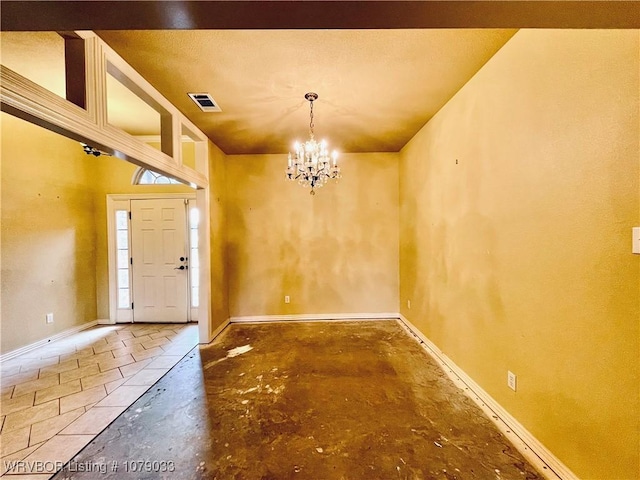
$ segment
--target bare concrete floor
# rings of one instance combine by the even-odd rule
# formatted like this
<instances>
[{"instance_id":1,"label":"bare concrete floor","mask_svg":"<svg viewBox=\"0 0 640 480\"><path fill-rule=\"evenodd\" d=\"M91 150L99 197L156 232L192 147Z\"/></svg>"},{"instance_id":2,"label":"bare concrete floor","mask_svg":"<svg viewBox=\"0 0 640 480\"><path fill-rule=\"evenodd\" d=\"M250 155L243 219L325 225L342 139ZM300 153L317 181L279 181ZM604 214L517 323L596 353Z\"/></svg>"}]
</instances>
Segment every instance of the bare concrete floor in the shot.
<instances>
[{"instance_id":1,"label":"bare concrete floor","mask_svg":"<svg viewBox=\"0 0 640 480\"><path fill-rule=\"evenodd\" d=\"M210 345L195 349L93 441L54 478L77 479L113 478L122 479L313 479L543 479L467 396L457 389L425 351L394 321L370 322L335 322L232 325Z\"/></svg>"}]
</instances>

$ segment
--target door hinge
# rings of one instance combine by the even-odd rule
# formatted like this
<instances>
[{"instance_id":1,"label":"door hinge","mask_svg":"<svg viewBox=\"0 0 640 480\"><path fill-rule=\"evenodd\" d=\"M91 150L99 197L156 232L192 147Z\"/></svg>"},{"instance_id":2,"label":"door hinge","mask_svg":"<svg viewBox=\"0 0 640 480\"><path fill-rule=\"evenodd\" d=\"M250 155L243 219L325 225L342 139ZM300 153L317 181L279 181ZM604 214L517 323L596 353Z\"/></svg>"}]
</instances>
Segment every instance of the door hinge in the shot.
<instances>
[{"instance_id":1,"label":"door hinge","mask_svg":"<svg viewBox=\"0 0 640 480\"><path fill-rule=\"evenodd\" d=\"M133 265L133 259L134 258L130 257L130 265Z\"/></svg>"},{"instance_id":2,"label":"door hinge","mask_svg":"<svg viewBox=\"0 0 640 480\"><path fill-rule=\"evenodd\" d=\"M132 301L131 307L132 311L134 308L134 304Z\"/></svg>"},{"instance_id":3,"label":"door hinge","mask_svg":"<svg viewBox=\"0 0 640 480\"><path fill-rule=\"evenodd\" d=\"M132 215L130 210L128 213L130 221L132 219Z\"/></svg>"}]
</instances>

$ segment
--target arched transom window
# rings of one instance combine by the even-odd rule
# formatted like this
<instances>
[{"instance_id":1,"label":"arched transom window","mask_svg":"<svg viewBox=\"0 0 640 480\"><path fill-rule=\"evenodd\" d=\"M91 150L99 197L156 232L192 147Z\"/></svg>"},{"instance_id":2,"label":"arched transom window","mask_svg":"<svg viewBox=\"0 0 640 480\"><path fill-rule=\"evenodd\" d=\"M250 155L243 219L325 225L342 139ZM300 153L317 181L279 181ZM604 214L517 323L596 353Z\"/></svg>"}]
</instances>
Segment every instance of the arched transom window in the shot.
<instances>
[{"instance_id":1,"label":"arched transom window","mask_svg":"<svg viewBox=\"0 0 640 480\"><path fill-rule=\"evenodd\" d=\"M153 171L140 167L138 167L135 172L132 179L132 184L137 185L158 185L177 184L181 183L174 179Z\"/></svg>"}]
</instances>

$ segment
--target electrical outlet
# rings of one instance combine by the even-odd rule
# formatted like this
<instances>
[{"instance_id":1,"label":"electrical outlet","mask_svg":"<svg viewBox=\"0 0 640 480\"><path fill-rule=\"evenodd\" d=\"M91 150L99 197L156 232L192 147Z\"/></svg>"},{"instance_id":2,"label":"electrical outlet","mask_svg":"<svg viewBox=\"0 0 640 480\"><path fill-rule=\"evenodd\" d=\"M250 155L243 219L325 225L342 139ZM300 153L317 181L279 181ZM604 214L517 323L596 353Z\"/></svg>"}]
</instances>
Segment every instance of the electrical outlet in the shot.
<instances>
[{"instance_id":1,"label":"electrical outlet","mask_svg":"<svg viewBox=\"0 0 640 480\"><path fill-rule=\"evenodd\" d=\"M508 372L507 384L509 388L510 388L514 391L516 391L517 383L517 377L513 372L509 371Z\"/></svg>"},{"instance_id":2,"label":"electrical outlet","mask_svg":"<svg viewBox=\"0 0 640 480\"><path fill-rule=\"evenodd\" d=\"M407 308L410 309L411 309L411 300L407 300Z\"/></svg>"},{"instance_id":3,"label":"electrical outlet","mask_svg":"<svg viewBox=\"0 0 640 480\"><path fill-rule=\"evenodd\" d=\"M46 323L49 324L54 323L54 317L53 313L47 313L46 316Z\"/></svg>"},{"instance_id":4,"label":"electrical outlet","mask_svg":"<svg viewBox=\"0 0 640 480\"><path fill-rule=\"evenodd\" d=\"M290 302L290 296L286 295L284 298L284 302L285 304L289 304Z\"/></svg>"}]
</instances>

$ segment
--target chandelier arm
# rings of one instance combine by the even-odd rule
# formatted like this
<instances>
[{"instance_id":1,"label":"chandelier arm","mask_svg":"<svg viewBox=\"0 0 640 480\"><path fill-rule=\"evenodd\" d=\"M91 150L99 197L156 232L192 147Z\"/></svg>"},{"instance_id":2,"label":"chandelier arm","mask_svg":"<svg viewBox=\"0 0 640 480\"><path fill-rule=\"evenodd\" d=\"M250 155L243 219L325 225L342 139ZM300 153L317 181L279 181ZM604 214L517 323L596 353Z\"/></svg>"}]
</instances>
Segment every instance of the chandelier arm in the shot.
<instances>
[{"instance_id":1,"label":"chandelier arm","mask_svg":"<svg viewBox=\"0 0 640 480\"><path fill-rule=\"evenodd\" d=\"M305 99L310 102L309 140L305 143L300 144L296 142L294 149L294 157L289 153L287 172L287 177L291 180L298 180L299 185L311 187L311 195L315 194L315 189L320 188L326 184L329 179L335 179L340 178L340 173L336 161L337 155L335 151L330 157L327 151L327 145L324 140L319 143L314 140L314 118L313 103L318 97L317 93L310 92L305 95ZM330 165L331 158L333 158L333 166Z\"/></svg>"}]
</instances>

